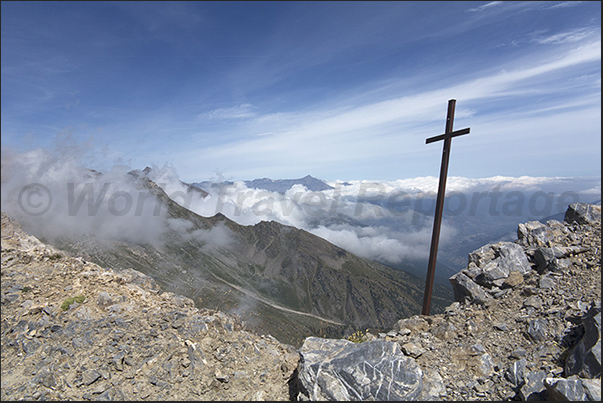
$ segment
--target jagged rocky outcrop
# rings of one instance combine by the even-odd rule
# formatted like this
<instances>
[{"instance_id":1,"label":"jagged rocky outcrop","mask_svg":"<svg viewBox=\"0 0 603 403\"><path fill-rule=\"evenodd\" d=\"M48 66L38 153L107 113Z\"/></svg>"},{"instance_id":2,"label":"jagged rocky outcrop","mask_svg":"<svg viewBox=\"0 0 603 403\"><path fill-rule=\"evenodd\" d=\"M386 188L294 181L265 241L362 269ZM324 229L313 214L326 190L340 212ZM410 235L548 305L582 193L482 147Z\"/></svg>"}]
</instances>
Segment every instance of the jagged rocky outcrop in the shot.
<instances>
[{"instance_id":1,"label":"jagged rocky outcrop","mask_svg":"<svg viewBox=\"0 0 603 403\"><path fill-rule=\"evenodd\" d=\"M403 400L600 400L601 342L601 284L600 251L601 243L600 206L577 203L569 206L564 222L550 220L544 224L534 221L518 225L518 240L483 246L469 255L468 266L451 278L456 300L441 314L430 316L416 315L399 321L390 332L363 336L369 340L358 345L387 342L399 345L401 351L363 348L374 353L357 357L342 349L340 340L322 341L317 355L315 340L309 338L299 351L301 356L298 379L301 401L310 398L349 400L383 400L391 389L392 400L401 399L391 387L417 376L409 363L406 371L399 371L386 382L379 383L383 388L366 389L367 378L377 382L385 378L385 371L375 368L373 362L390 363L405 357L414 361L423 376L411 385L421 385Z\"/></svg>"}]
</instances>

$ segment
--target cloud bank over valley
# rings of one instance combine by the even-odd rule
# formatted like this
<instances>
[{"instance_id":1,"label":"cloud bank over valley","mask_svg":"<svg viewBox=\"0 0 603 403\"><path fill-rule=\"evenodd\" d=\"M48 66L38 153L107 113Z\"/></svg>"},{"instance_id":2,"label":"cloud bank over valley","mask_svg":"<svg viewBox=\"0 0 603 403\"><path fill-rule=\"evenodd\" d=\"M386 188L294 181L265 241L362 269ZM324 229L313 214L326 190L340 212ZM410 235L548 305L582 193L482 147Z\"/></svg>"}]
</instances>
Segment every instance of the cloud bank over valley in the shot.
<instances>
[{"instance_id":1,"label":"cloud bank over valley","mask_svg":"<svg viewBox=\"0 0 603 403\"><path fill-rule=\"evenodd\" d=\"M37 235L48 237L84 237L161 245L166 231L175 231L185 240L194 239L208 245L225 246L229 244L228 229L218 227L208 230L194 230L186 220L167 217L165 207L148 188L142 187L130 170L146 176L163 189L171 199L193 212L205 217L211 217L219 213L242 225L253 225L263 221L274 221L308 231L359 256L397 267L403 267L405 262L426 262L430 245L438 177L419 177L388 181L365 180L345 181L324 181L326 190L316 191L297 183L282 193L251 187L244 181L219 181L205 184L203 191L181 181L175 168L171 165L153 166L143 171L119 164L105 173L87 169L78 156L84 154L70 150L55 152L41 149L20 153L2 149L2 210L20 220ZM498 239L512 239L518 222L559 217L571 202L600 202L600 177L574 178L552 177L510 177L468 178L452 176L448 178L445 208L440 238L440 260L458 271L471 247Z\"/></svg>"}]
</instances>

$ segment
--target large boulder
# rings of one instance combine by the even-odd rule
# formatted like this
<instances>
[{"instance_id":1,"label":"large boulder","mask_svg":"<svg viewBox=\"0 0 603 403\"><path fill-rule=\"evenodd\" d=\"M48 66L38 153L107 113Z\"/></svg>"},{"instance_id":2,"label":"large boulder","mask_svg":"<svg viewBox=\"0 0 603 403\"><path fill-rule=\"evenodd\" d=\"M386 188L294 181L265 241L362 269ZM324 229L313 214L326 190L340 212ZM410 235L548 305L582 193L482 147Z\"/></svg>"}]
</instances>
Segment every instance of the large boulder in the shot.
<instances>
[{"instance_id":1,"label":"large boulder","mask_svg":"<svg viewBox=\"0 0 603 403\"><path fill-rule=\"evenodd\" d=\"M376 340L360 343L354 343L348 340L326 339L314 337L307 337L299 351L301 357L298 369L299 400L334 400L338 401L361 400L416 400L421 392L423 373L414 360L404 355L397 343L383 340Z\"/></svg>"},{"instance_id":2,"label":"large boulder","mask_svg":"<svg viewBox=\"0 0 603 403\"><path fill-rule=\"evenodd\" d=\"M584 203L573 203L568 206L565 215L564 220L569 223L576 222L579 224L585 224L590 225L596 222L600 222L601 218L601 205L596 205Z\"/></svg>"}]
</instances>

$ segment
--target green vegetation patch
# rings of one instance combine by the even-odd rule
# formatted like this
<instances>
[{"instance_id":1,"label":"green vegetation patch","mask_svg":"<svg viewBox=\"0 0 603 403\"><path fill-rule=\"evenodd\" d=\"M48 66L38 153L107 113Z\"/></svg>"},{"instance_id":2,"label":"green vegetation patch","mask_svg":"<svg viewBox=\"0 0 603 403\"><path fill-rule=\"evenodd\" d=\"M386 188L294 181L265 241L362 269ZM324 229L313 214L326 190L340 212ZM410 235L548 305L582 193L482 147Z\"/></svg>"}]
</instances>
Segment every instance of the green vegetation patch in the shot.
<instances>
[{"instance_id":1,"label":"green vegetation patch","mask_svg":"<svg viewBox=\"0 0 603 403\"><path fill-rule=\"evenodd\" d=\"M355 343L361 343L369 340L369 330L367 329L366 331L362 332L363 331L358 331L354 333L346 339Z\"/></svg>"},{"instance_id":2,"label":"green vegetation patch","mask_svg":"<svg viewBox=\"0 0 603 403\"><path fill-rule=\"evenodd\" d=\"M52 261L61 259L63 256L59 253L55 253L49 256L48 255L48 259Z\"/></svg>"},{"instance_id":3,"label":"green vegetation patch","mask_svg":"<svg viewBox=\"0 0 603 403\"><path fill-rule=\"evenodd\" d=\"M70 307L72 305L75 303L82 304L86 298L84 297L86 296L79 295L79 296L67 298L62 304L60 308L64 311L67 311Z\"/></svg>"}]
</instances>

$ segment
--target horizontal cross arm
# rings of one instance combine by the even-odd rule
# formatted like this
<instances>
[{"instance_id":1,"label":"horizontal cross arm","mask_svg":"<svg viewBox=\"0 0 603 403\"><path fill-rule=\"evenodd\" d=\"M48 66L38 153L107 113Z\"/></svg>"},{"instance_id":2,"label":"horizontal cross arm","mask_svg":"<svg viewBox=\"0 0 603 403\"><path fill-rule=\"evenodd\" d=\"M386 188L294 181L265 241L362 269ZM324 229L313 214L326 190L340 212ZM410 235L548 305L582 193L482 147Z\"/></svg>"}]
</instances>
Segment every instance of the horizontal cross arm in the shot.
<instances>
[{"instance_id":1,"label":"horizontal cross arm","mask_svg":"<svg viewBox=\"0 0 603 403\"><path fill-rule=\"evenodd\" d=\"M427 144L445 139L467 134L470 132L470 128L467 128L455 131L436 136L426 139L426 144Z\"/></svg>"}]
</instances>

